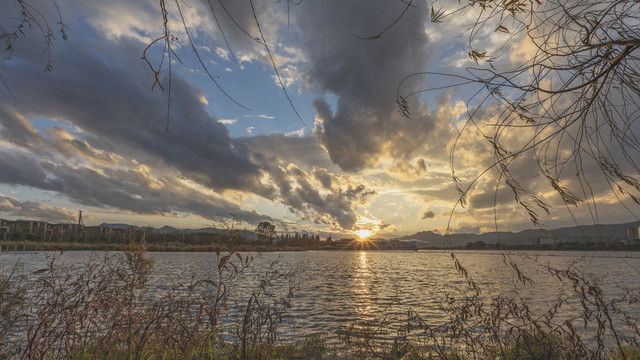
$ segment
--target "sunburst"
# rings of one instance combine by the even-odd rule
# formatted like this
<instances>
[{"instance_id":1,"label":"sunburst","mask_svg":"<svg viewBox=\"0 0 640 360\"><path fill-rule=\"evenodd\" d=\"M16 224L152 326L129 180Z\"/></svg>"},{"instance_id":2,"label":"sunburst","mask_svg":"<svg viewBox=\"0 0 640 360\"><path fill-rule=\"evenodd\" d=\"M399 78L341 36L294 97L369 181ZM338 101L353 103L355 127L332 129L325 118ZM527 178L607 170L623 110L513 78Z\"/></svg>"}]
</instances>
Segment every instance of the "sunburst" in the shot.
<instances>
[{"instance_id":1,"label":"sunburst","mask_svg":"<svg viewBox=\"0 0 640 360\"><path fill-rule=\"evenodd\" d=\"M360 229L353 232L360 237L361 241L375 234L376 233L371 230L367 229Z\"/></svg>"}]
</instances>

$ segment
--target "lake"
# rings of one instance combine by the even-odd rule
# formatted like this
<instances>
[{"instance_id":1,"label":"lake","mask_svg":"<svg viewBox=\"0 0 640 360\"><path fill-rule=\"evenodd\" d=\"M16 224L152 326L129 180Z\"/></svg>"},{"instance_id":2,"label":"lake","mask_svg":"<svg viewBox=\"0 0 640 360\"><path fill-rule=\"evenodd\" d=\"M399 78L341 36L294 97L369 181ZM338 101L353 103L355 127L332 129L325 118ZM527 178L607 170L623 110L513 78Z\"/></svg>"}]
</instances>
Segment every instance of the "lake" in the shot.
<instances>
[{"instance_id":1,"label":"lake","mask_svg":"<svg viewBox=\"0 0 640 360\"><path fill-rule=\"evenodd\" d=\"M282 271L294 271L295 275L292 279L295 289L291 305L281 327L281 336L286 339L298 337L302 334L323 334L333 341L347 330L374 326L384 319L391 329L406 323L407 309L413 309L431 324L438 325L447 319L438 307L447 293L456 296L471 292L464 277L457 272L449 252L439 251L308 251L254 254L252 265L237 280L237 298L242 302L256 288L260 278L273 262L277 262L276 268ZM459 260L480 287L484 297L500 294L514 294L515 289L536 313L548 310L560 294L571 294L571 282L558 280L545 269L545 265L562 268L570 264L584 273L598 278L607 297L623 295L623 287L640 288L640 252L546 252L534 251L513 253L456 251ZM150 282L150 296L160 298L172 287L188 279L191 275L206 276L216 268L216 255L212 253L148 253L155 261L154 271ZM39 252L5 252L0 254L0 264L5 272L17 261L23 262L26 274L43 267L51 253ZM91 257L91 252L65 252L59 260L80 265ZM516 262L525 275L534 280L534 285L523 285L518 279L514 270L505 264L510 260ZM567 317L581 313L580 305L570 300L563 313ZM273 287L274 293L285 295L288 283L276 283Z\"/></svg>"}]
</instances>

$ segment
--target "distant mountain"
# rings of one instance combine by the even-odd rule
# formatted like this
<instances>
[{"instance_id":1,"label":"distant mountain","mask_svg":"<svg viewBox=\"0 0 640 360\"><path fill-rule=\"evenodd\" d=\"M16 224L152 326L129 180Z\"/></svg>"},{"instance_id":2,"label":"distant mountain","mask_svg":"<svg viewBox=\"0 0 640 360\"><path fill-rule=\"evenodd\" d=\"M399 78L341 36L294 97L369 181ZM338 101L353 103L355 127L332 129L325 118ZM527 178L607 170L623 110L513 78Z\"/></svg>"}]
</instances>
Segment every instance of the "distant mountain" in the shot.
<instances>
[{"instance_id":1,"label":"distant mountain","mask_svg":"<svg viewBox=\"0 0 640 360\"><path fill-rule=\"evenodd\" d=\"M431 231L422 231L411 235L399 238L397 239L402 240L419 240L429 242L435 245L439 242L441 242L443 238L443 236L435 233Z\"/></svg>"},{"instance_id":2,"label":"distant mountain","mask_svg":"<svg viewBox=\"0 0 640 360\"><path fill-rule=\"evenodd\" d=\"M182 230L185 232L192 233L204 233L215 234L219 233L226 232L226 230L214 228L212 227L205 227L207 228L193 229L186 229Z\"/></svg>"},{"instance_id":3,"label":"distant mountain","mask_svg":"<svg viewBox=\"0 0 640 360\"><path fill-rule=\"evenodd\" d=\"M591 240L601 240L626 239L627 228L639 226L637 222L630 222L621 224L607 224L566 227L551 230L529 229L518 232L492 232L480 234L460 233L462 234L451 234L450 239L446 239L443 235L437 234L431 231L424 231L398 238L398 240L417 240L426 241L430 243L432 247L457 246L463 246L470 242L482 241L488 244L496 244L499 240L506 245L519 245L529 243L541 237L552 238L559 242L585 242Z\"/></svg>"},{"instance_id":4,"label":"distant mountain","mask_svg":"<svg viewBox=\"0 0 640 360\"><path fill-rule=\"evenodd\" d=\"M165 233L165 232L170 234L179 232L179 229L175 228L174 227L165 225L165 226L162 227L158 229L154 229L155 232L161 233Z\"/></svg>"},{"instance_id":5,"label":"distant mountain","mask_svg":"<svg viewBox=\"0 0 640 360\"><path fill-rule=\"evenodd\" d=\"M131 227L131 225L127 224L118 223L112 224L107 223L103 223L97 226L101 227L105 227L113 229L127 229Z\"/></svg>"}]
</instances>

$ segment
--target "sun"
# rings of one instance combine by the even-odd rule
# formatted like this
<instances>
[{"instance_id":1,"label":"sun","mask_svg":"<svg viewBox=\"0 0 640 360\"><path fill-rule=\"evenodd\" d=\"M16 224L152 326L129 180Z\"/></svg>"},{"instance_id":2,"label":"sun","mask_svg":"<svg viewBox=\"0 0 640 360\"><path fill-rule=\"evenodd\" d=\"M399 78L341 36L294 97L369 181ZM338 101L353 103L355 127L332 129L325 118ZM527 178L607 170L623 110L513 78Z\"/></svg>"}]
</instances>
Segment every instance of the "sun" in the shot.
<instances>
[{"instance_id":1,"label":"sun","mask_svg":"<svg viewBox=\"0 0 640 360\"><path fill-rule=\"evenodd\" d=\"M352 232L359 237L361 242L376 234L380 229L381 221L369 215L358 215L355 227L357 229Z\"/></svg>"},{"instance_id":2,"label":"sun","mask_svg":"<svg viewBox=\"0 0 640 360\"><path fill-rule=\"evenodd\" d=\"M369 237L375 234L372 230L362 229L361 230L357 230L353 232L361 238L359 239L364 239Z\"/></svg>"}]
</instances>

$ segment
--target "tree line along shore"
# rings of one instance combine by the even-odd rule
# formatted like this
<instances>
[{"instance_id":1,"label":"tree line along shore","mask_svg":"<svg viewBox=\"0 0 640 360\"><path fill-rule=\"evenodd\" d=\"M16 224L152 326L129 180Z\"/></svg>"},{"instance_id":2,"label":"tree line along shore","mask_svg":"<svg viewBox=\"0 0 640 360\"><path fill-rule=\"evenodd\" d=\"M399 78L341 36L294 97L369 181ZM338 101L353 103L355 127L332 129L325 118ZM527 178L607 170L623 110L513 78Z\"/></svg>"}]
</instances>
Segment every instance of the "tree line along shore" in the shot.
<instances>
[{"instance_id":1,"label":"tree line along shore","mask_svg":"<svg viewBox=\"0 0 640 360\"><path fill-rule=\"evenodd\" d=\"M91 250L99 251L103 250L124 251L131 244L145 244L147 251L160 251L175 252L184 251L207 252L222 251L231 247L238 251L257 251L261 252L276 251L327 250L416 250L424 249L447 250L451 249L480 251L489 250L540 250L559 251L585 250L640 251L640 243L600 241L548 241L544 243L525 243L521 244L500 242L468 241L462 245L433 242L421 242L416 240L371 238L357 240L352 237L334 239L330 236L323 238L316 234L304 233L278 233L274 225L266 221L261 222L254 231L212 227L194 230L182 230L167 226L160 229L120 224L104 224L97 226L85 226L81 222L53 224L44 221L28 220L8 220L0 219L0 251Z\"/></svg>"}]
</instances>

